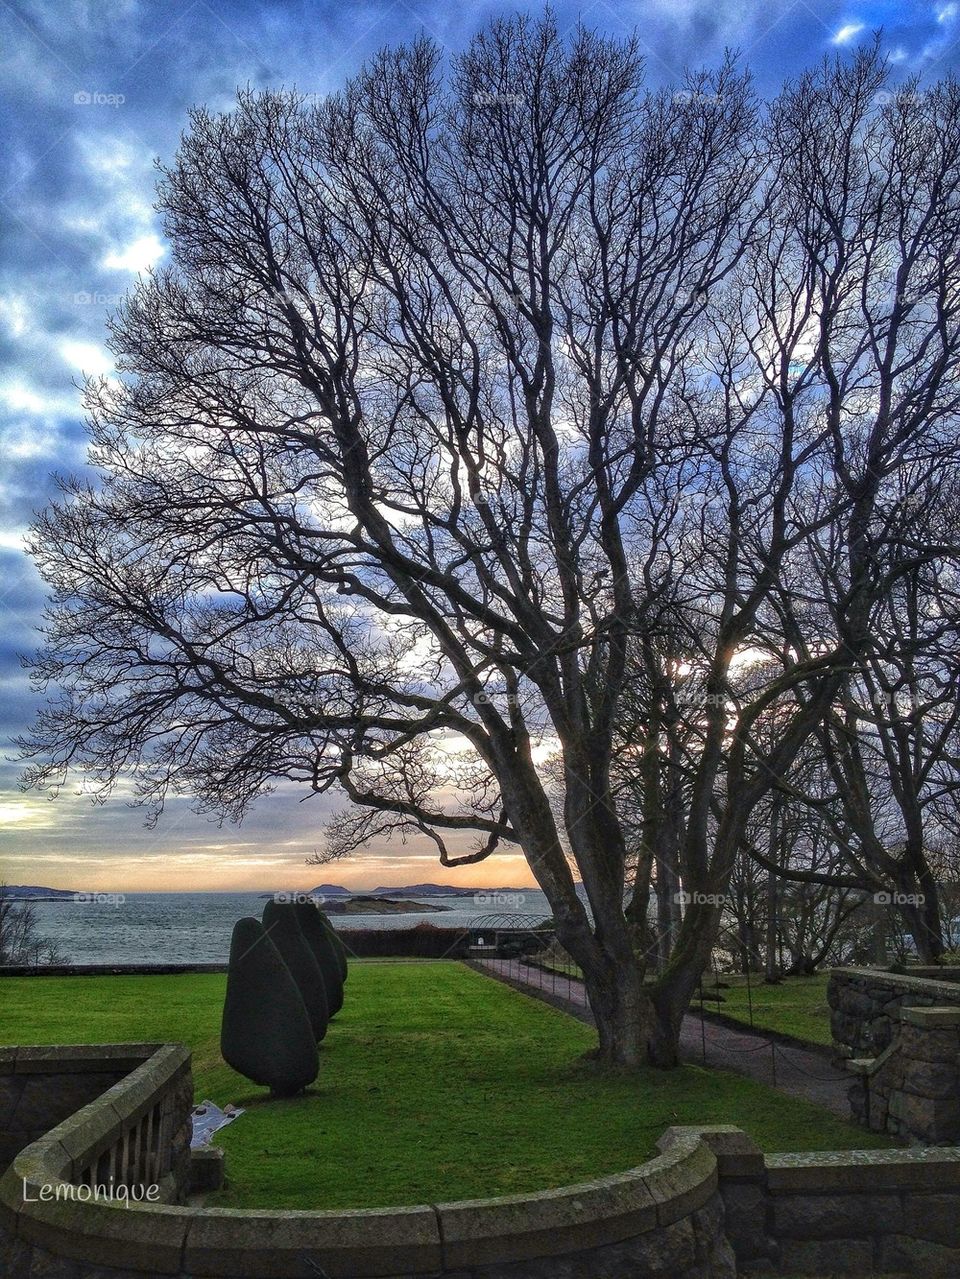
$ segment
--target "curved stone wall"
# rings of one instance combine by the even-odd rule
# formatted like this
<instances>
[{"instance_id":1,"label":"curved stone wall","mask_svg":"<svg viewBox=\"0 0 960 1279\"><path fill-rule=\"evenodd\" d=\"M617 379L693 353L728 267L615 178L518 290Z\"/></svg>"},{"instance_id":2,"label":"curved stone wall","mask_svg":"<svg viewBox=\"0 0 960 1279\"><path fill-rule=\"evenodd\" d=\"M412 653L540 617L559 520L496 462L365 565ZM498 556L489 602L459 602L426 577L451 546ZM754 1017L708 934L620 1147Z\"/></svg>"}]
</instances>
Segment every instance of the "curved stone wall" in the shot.
<instances>
[{"instance_id":1,"label":"curved stone wall","mask_svg":"<svg viewBox=\"0 0 960 1279\"><path fill-rule=\"evenodd\" d=\"M637 1279L727 1279L735 1273L733 1253L725 1237L715 1153L696 1130L672 1130L663 1136L658 1157L620 1175L532 1195L351 1212L233 1210L188 1206L183 1123L189 1108L189 1054L180 1044L101 1048L102 1066L122 1061L131 1072L18 1152L0 1183L0 1228L3 1232L2 1273L20 1279L41 1273L54 1279L112 1279L134 1275L254 1277L327 1275L331 1279L399 1279L417 1275L456 1275L460 1279L592 1279L599 1275L629 1273ZM19 1051L22 1068L36 1068L39 1054L52 1081L69 1073L71 1061L89 1071L96 1062L96 1047ZM157 1180L154 1202L92 1202L87 1187L109 1176L128 1184L134 1175ZM148 1140L139 1140L146 1116L159 1116Z\"/></svg>"},{"instance_id":2,"label":"curved stone wall","mask_svg":"<svg viewBox=\"0 0 960 1279\"><path fill-rule=\"evenodd\" d=\"M816 1274L954 1276L960 1273L960 1147L764 1156L741 1130L730 1126L668 1129L658 1144L660 1155L625 1173L537 1194L348 1213L209 1209L182 1202L188 1189L182 1122L190 1097L189 1054L181 1045L124 1046L121 1051L136 1064L129 1074L18 1153L0 1182L0 1274L18 1279L143 1279L147 1276L240 1279L416 1279L734 1279L738 1275ZM133 1204L78 1202L69 1192L107 1167L163 1174L168 1201ZM65 1073L71 1049L22 1050L24 1067L36 1068L35 1051L47 1054L51 1078ZM161 1117L146 1144L133 1140L148 1116ZM87 1045L84 1060L89 1071L96 1049Z\"/></svg>"}]
</instances>

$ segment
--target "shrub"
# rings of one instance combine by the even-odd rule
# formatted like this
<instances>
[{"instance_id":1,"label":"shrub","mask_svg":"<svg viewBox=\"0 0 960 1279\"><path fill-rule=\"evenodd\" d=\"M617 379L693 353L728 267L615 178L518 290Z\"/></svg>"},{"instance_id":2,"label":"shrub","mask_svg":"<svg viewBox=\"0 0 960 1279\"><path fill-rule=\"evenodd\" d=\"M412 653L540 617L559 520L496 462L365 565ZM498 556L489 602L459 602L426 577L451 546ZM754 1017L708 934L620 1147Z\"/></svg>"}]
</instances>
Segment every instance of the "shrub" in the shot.
<instances>
[{"instance_id":1,"label":"shrub","mask_svg":"<svg viewBox=\"0 0 960 1279\"><path fill-rule=\"evenodd\" d=\"M339 954L329 932L332 927L315 905L310 902L291 903L291 908L295 911L304 937L312 952L321 973L326 990L330 1017L334 1016L343 1006L343 984Z\"/></svg>"},{"instance_id":2,"label":"shrub","mask_svg":"<svg viewBox=\"0 0 960 1279\"><path fill-rule=\"evenodd\" d=\"M427 923L422 923L410 928L372 929L345 929L342 936L354 956L364 957L462 958L466 956L471 934L468 930L438 926Z\"/></svg>"},{"instance_id":3,"label":"shrub","mask_svg":"<svg viewBox=\"0 0 960 1279\"><path fill-rule=\"evenodd\" d=\"M262 919L264 927L290 971L305 1005L316 1042L321 1041L326 1033L329 1019L333 1011L325 976L315 957L314 951L302 932L297 909L293 903L280 903L270 899L264 909Z\"/></svg>"},{"instance_id":4,"label":"shrub","mask_svg":"<svg viewBox=\"0 0 960 1279\"><path fill-rule=\"evenodd\" d=\"M349 974L346 947L326 913L318 908L319 913L334 946L340 966L341 980L345 983Z\"/></svg>"},{"instance_id":5,"label":"shrub","mask_svg":"<svg viewBox=\"0 0 960 1279\"><path fill-rule=\"evenodd\" d=\"M276 1096L289 1096L300 1092L317 1077L319 1063L316 1042L304 1002L294 980L279 951L258 920L244 917L234 925L221 1030L221 1054L228 1065L256 1084L269 1087Z\"/></svg>"}]
</instances>

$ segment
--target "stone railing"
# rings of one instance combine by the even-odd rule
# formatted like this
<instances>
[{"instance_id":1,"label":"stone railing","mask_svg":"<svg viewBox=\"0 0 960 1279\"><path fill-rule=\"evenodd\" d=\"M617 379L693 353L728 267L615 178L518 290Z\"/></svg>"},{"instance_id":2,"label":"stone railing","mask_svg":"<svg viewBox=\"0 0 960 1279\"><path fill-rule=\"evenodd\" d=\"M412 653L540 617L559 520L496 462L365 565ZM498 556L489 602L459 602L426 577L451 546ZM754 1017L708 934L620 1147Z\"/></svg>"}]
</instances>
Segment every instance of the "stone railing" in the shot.
<instances>
[{"instance_id":1,"label":"stone railing","mask_svg":"<svg viewBox=\"0 0 960 1279\"><path fill-rule=\"evenodd\" d=\"M150 1045L125 1044L4 1049L0 1058L0 1096L5 1104L0 1119L0 1136L6 1150L17 1150L0 1185L0 1232L7 1255L0 1252L0 1273L14 1276L35 1274L37 1256L51 1255L51 1274L73 1274L63 1259L77 1256L84 1262L116 1260L109 1245L113 1225L122 1217L131 1226L138 1215L124 1207L132 1202L149 1206L175 1203L185 1198L189 1187L192 1086L189 1051L180 1044ZM45 1129L38 1138L32 1130Z\"/></svg>"},{"instance_id":2,"label":"stone railing","mask_svg":"<svg viewBox=\"0 0 960 1279\"><path fill-rule=\"evenodd\" d=\"M134 1063L126 1076L18 1152L0 1183L0 1274L16 1279L119 1279L171 1275L182 1279L326 1276L330 1279L437 1279L587 1279L630 1275L632 1279L733 1279L738 1274L828 1273L942 1276L960 1274L960 1149L905 1150L764 1156L742 1131L728 1126L670 1129L660 1138L658 1156L622 1174L531 1195L352 1212L231 1210L186 1203L188 1157L182 1140L189 1106L189 1054L177 1044L99 1050L103 1061ZM104 1201L83 1192L112 1174L134 1185L147 1176L164 1192L152 1200ZM50 1052L50 1079L68 1072L67 1049ZM25 1068L35 1050L20 1050Z\"/></svg>"},{"instance_id":3,"label":"stone railing","mask_svg":"<svg viewBox=\"0 0 960 1279\"><path fill-rule=\"evenodd\" d=\"M110 1088L143 1062L156 1046L154 1045L80 1045L65 1047L0 1047L0 1169L5 1168L18 1151Z\"/></svg>"},{"instance_id":4,"label":"stone railing","mask_svg":"<svg viewBox=\"0 0 960 1279\"><path fill-rule=\"evenodd\" d=\"M735 1250L739 1274L770 1276L922 1276L926 1279L954 1279L960 1272L960 1148L882 1150L763 1155L745 1143L728 1154L718 1150L721 1195L725 1210L725 1232Z\"/></svg>"},{"instance_id":5,"label":"stone railing","mask_svg":"<svg viewBox=\"0 0 960 1279\"><path fill-rule=\"evenodd\" d=\"M960 1007L960 982L943 975L934 980L928 974L937 970L927 968L900 974L865 968L838 968L831 972L827 992L831 1013L831 1032L837 1057L870 1058L878 1056L894 1039L899 1023L900 1009L904 1007Z\"/></svg>"},{"instance_id":6,"label":"stone railing","mask_svg":"<svg viewBox=\"0 0 960 1279\"><path fill-rule=\"evenodd\" d=\"M673 1129L660 1141L661 1155L624 1174L531 1195L353 1212L234 1210L138 1202L126 1206L78 1200L54 1192L93 1164L93 1150L107 1150L92 1104L19 1153L0 1184L0 1225L6 1229L6 1257L0 1249L0 1272L18 1279L41 1273L51 1279L128 1279L129 1275L228 1276L340 1276L403 1279L416 1275L455 1275L460 1279L554 1279L559 1269L572 1279L619 1273L677 1279L728 1279L735 1274L734 1253L724 1235L716 1156L696 1130Z\"/></svg>"},{"instance_id":7,"label":"stone railing","mask_svg":"<svg viewBox=\"0 0 960 1279\"><path fill-rule=\"evenodd\" d=\"M943 1008L903 1006L899 1014L899 1033L876 1058L848 1058L847 1068L856 1079L850 1090L851 1109L857 1122L876 1131L890 1133L924 1145L954 1145L960 1141L960 1007Z\"/></svg>"}]
</instances>

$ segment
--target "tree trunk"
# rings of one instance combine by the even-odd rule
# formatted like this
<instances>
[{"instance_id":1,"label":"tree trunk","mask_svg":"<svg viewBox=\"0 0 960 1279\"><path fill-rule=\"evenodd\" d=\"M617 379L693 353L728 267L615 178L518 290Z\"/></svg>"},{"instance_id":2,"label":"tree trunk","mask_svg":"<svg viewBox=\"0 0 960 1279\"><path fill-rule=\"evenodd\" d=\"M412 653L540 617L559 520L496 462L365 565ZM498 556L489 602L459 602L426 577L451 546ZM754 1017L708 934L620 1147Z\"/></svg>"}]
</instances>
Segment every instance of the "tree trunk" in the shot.
<instances>
[{"instance_id":1,"label":"tree trunk","mask_svg":"<svg viewBox=\"0 0 960 1279\"><path fill-rule=\"evenodd\" d=\"M777 948L779 925L779 881L772 869L767 873L766 888L765 947L764 965L765 979L769 982L777 981L780 976ZM771 814L767 853L770 863L779 865L779 837L780 825L778 805L774 804Z\"/></svg>"},{"instance_id":2,"label":"tree trunk","mask_svg":"<svg viewBox=\"0 0 960 1279\"><path fill-rule=\"evenodd\" d=\"M597 1060L611 1066L633 1068L646 1064L672 1068L679 1062L678 1037L668 1018L664 1018L655 1003L651 989L644 983L642 966L635 960L620 964L608 954L580 961L587 996L598 1034Z\"/></svg>"},{"instance_id":3,"label":"tree trunk","mask_svg":"<svg viewBox=\"0 0 960 1279\"><path fill-rule=\"evenodd\" d=\"M935 878L922 854L918 859L916 873L919 901L914 910L914 917L911 930L921 961L926 964L935 964L940 962L945 949L939 899L939 889Z\"/></svg>"},{"instance_id":4,"label":"tree trunk","mask_svg":"<svg viewBox=\"0 0 960 1279\"><path fill-rule=\"evenodd\" d=\"M657 942L658 946L657 961L658 972L663 972L668 964L681 918L679 897L680 883L673 859L657 857L656 893L657 901Z\"/></svg>"}]
</instances>

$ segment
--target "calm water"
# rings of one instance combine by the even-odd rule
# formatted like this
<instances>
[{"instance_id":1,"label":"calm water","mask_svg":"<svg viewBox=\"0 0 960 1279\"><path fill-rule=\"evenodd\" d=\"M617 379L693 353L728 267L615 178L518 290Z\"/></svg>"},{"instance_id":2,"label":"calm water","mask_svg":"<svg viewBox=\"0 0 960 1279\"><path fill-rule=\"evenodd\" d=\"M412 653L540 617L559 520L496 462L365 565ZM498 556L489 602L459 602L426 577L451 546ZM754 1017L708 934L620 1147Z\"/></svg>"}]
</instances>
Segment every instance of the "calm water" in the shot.
<instances>
[{"instance_id":1,"label":"calm water","mask_svg":"<svg viewBox=\"0 0 960 1279\"><path fill-rule=\"evenodd\" d=\"M123 895L100 894L97 900L34 903L41 934L55 940L67 963L226 963L234 922L243 916L261 916L265 900L260 892L248 893L134 893ZM445 911L397 914L331 916L331 922L338 928L406 928L425 922L444 927L472 926L490 915L521 914L538 921L551 913L541 891L526 890L521 894L500 898L492 894L478 894L476 898L432 898L428 901L451 908Z\"/></svg>"}]
</instances>

